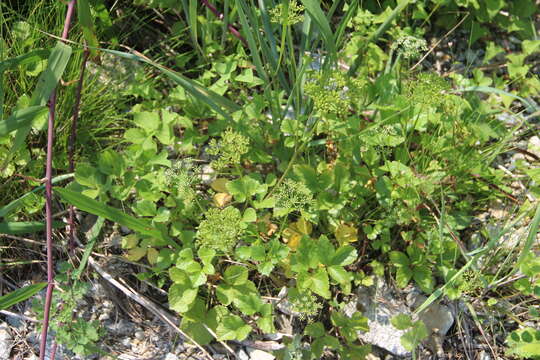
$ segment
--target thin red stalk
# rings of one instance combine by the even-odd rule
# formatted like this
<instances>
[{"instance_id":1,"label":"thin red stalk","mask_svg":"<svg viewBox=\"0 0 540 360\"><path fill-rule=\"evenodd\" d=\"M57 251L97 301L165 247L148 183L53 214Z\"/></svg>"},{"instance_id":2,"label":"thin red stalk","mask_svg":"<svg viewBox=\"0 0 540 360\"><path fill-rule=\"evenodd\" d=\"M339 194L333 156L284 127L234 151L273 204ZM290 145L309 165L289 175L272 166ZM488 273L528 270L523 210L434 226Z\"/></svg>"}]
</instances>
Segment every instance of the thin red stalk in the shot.
<instances>
[{"instance_id":1,"label":"thin red stalk","mask_svg":"<svg viewBox=\"0 0 540 360\"><path fill-rule=\"evenodd\" d=\"M75 168L74 152L75 148L75 143L77 132L77 127L81 97L86 63L90 54L88 49L85 48L83 59L81 66L80 76L78 82L75 95L75 103L73 109L73 113L71 129L68 146L68 150L69 172L74 172ZM69 205L69 248L71 252L76 246L74 237L75 233L75 216L74 205Z\"/></svg>"},{"instance_id":2,"label":"thin red stalk","mask_svg":"<svg viewBox=\"0 0 540 360\"><path fill-rule=\"evenodd\" d=\"M45 360L45 355L51 303L52 303L52 296L54 288L54 270L53 253L52 230L53 215L52 214L52 165L54 138L54 126L56 99L56 91L52 92L50 99L47 138L47 151L45 181L46 213L46 232L47 254L47 286L44 309L43 327L42 328L39 360ZM68 5L62 36L62 40L67 38L76 0L71 0ZM55 351L53 351L51 360L54 360Z\"/></svg>"},{"instance_id":3,"label":"thin red stalk","mask_svg":"<svg viewBox=\"0 0 540 360\"><path fill-rule=\"evenodd\" d=\"M201 0L201 1L205 7L206 6L218 19L222 20L225 16L217 10L216 7L209 3L208 0ZM248 46L248 44L246 40L234 26L230 24L227 24L227 27L230 32L236 37L244 43L244 45Z\"/></svg>"}]
</instances>

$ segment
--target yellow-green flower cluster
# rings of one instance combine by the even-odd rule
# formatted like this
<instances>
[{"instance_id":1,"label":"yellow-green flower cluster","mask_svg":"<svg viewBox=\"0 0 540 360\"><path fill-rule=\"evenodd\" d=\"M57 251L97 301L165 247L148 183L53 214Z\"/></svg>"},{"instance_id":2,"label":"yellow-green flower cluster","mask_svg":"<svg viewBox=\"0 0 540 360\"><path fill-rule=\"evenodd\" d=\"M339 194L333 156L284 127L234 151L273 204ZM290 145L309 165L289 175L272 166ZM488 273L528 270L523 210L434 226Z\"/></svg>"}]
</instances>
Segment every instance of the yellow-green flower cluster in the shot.
<instances>
[{"instance_id":1,"label":"yellow-green flower cluster","mask_svg":"<svg viewBox=\"0 0 540 360\"><path fill-rule=\"evenodd\" d=\"M277 23L281 23L285 25L293 25L300 22L304 21L304 16L302 13L304 10L304 6L298 4L295 0L289 1L288 9L288 13L284 15L285 8L283 4L279 4L273 9L269 11L271 17L271 21Z\"/></svg>"},{"instance_id":2,"label":"yellow-green flower cluster","mask_svg":"<svg viewBox=\"0 0 540 360\"><path fill-rule=\"evenodd\" d=\"M398 51L405 59L409 59L418 58L422 51L427 51L427 42L423 39L412 36L403 36L405 37L400 37L397 41L392 44L392 49Z\"/></svg>"},{"instance_id":3,"label":"yellow-green flower cluster","mask_svg":"<svg viewBox=\"0 0 540 360\"><path fill-rule=\"evenodd\" d=\"M410 100L412 104L419 104L427 106L437 107L441 106L447 108L451 103L451 95L447 93L451 88L450 84L445 79L434 73L420 73L416 79L407 81L404 84L404 95Z\"/></svg>"},{"instance_id":4,"label":"yellow-green flower cluster","mask_svg":"<svg viewBox=\"0 0 540 360\"><path fill-rule=\"evenodd\" d=\"M311 79L306 82L304 89L306 94L313 100L315 108L318 112L324 115L335 115L339 117L343 117L347 115L355 102L358 103L362 86L359 80L349 78L342 72L338 70L332 70L329 74L317 73Z\"/></svg>"},{"instance_id":5,"label":"yellow-green flower cluster","mask_svg":"<svg viewBox=\"0 0 540 360\"><path fill-rule=\"evenodd\" d=\"M230 166L235 166L240 164L241 156L249 151L249 139L241 134L234 131L229 127L222 135L221 139L219 142L214 139L210 141L207 153L219 157L212 161L210 165L214 169L218 171Z\"/></svg>"},{"instance_id":6,"label":"yellow-green flower cluster","mask_svg":"<svg viewBox=\"0 0 540 360\"><path fill-rule=\"evenodd\" d=\"M302 211L307 209L313 200L313 196L311 192L304 183L290 179L286 179L279 185L274 194L274 198L276 199L275 210L284 214L294 211Z\"/></svg>"},{"instance_id":7,"label":"yellow-green flower cluster","mask_svg":"<svg viewBox=\"0 0 540 360\"><path fill-rule=\"evenodd\" d=\"M291 305L291 310L299 314L300 319L307 319L316 316L321 308L321 303L317 302L317 298L312 293L306 292L301 292L296 289L290 289L289 291L288 298Z\"/></svg>"},{"instance_id":8,"label":"yellow-green flower cluster","mask_svg":"<svg viewBox=\"0 0 540 360\"><path fill-rule=\"evenodd\" d=\"M172 167L165 171L165 176L167 183L167 185L171 187L171 192L176 191L177 195L186 202L190 202L197 196L194 187L198 181L198 177L193 175L199 172L198 168L195 168L190 160L186 160L173 163Z\"/></svg>"},{"instance_id":9,"label":"yellow-green flower cluster","mask_svg":"<svg viewBox=\"0 0 540 360\"><path fill-rule=\"evenodd\" d=\"M204 219L199 225L196 237L197 246L216 250L221 253L230 254L244 232L244 227L242 223L242 217L240 211L234 207L230 206L224 209L212 208L207 211Z\"/></svg>"}]
</instances>

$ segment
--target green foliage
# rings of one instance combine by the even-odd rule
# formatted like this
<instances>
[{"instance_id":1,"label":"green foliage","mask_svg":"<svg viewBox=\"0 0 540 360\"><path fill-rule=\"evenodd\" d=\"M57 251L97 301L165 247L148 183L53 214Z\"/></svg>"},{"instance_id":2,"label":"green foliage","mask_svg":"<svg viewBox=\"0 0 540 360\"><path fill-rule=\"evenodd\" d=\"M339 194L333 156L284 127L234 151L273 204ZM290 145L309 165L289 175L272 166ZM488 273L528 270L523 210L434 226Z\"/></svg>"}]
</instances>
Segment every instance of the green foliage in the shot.
<instances>
[{"instance_id":1,"label":"green foliage","mask_svg":"<svg viewBox=\"0 0 540 360\"><path fill-rule=\"evenodd\" d=\"M302 13L304 10L304 6L298 4L296 0L292 0L287 3L280 3L274 8L269 11L272 21L277 23L281 23L285 25L293 25L300 22L304 21L304 16Z\"/></svg>"},{"instance_id":2,"label":"green foliage","mask_svg":"<svg viewBox=\"0 0 540 360\"><path fill-rule=\"evenodd\" d=\"M242 217L239 210L231 206L224 209L213 208L208 210L205 215L205 219L199 224L196 237L198 246L216 250L216 251L227 254L231 252L239 241L245 230L245 223L242 222Z\"/></svg>"},{"instance_id":3,"label":"green foliage","mask_svg":"<svg viewBox=\"0 0 540 360\"><path fill-rule=\"evenodd\" d=\"M86 319L80 316L76 316L79 302L88 294L91 284L79 281L75 281L71 284L67 285L68 280L73 269L69 263L60 263L60 273L56 276L56 280L65 284L62 289L54 292L51 309L50 316L52 320L50 327L55 333L56 341L62 344L75 353L79 355L90 355L102 352L99 347L100 340L105 331L100 325L98 320L92 320ZM37 313L39 319L43 319L43 298L33 300L33 311Z\"/></svg>"},{"instance_id":4,"label":"green foliage","mask_svg":"<svg viewBox=\"0 0 540 360\"><path fill-rule=\"evenodd\" d=\"M82 126L74 182L54 191L62 201L133 231L122 238L122 249L127 260L144 263L148 271L137 275L167 292L169 307L182 316L181 328L199 343L246 339L252 334L276 333L273 300L286 285L291 309L300 315L299 326L306 326L277 354L280 359L365 358L371 348L357 343L357 331L368 331L367 320L360 312L345 316L343 298L353 293L358 285L370 286L375 276L395 276L395 285L404 288L412 282L433 299L444 294L451 299L480 296L485 285L518 270L525 275L504 288L531 298L539 294L538 260L531 257L534 235L529 236L513 270L478 263L479 257L491 258L491 245L472 251L466 247L474 217L495 201L513 192L506 172L492 166L519 128L508 128L496 118L503 111L536 109L532 100L540 88L533 61L540 44L530 33L527 23L533 15L532 0L509 1L499 0L322 2L314 0L251 3L241 0L217 3L221 16L216 17L203 1L139 0L138 5L177 11L178 20L163 17L168 33L142 53L102 50L102 63L89 65L91 89L98 89L86 104L98 103L97 109L81 111ZM10 203L0 208L4 228L42 226L36 215L44 205L37 188L29 192L13 174L24 173L33 187L43 172L42 133L46 125L43 107L56 81L30 95L37 77L44 78L60 53L55 80L66 65L65 80L74 78L81 61L76 50L67 64L68 50L60 44L54 51L36 49L32 23L10 19L11 32L7 44L19 44L22 54L2 45L0 72L10 80L19 73L13 89L1 87L2 111L12 115L0 119L0 159L8 185L1 188ZM485 47L484 67L450 72L446 78L434 72L410 71L410 62L424 55L428 46L423 34L451 28L465 10L469 15L462 28L470 30L470 45ZM100 337L95 323L72 318L69 313L87 289L78 282L56 297L57 333L61 340L80 353L92 352ZM81 29L86 42L96 44L95 33L111 18L94 2L80 1ZM428 334L425 324L400 314L391 323L405 332L401 343L412 352ZM525 39L513 54L489 40L488 25ZM523 357L536 334L527 329L508 337L509 353ZM56 145L55 169L64 174L69 167L63 145ZM537 168L518 164L516 171L539 183ZM55 129L66 139L67 114Z\"/></svg>"},{"instance_id":5,"label":"green foliage","mask_svg":"<svg viewBox=\"0 0 540 360\"><path fill-rule=\"evenodd\" d=\"M218 171L225 169L230 166L237 166L240 164L241 156L247 153L249 149L249 139L237 132L236 132L229 128L223 133L220 141L219 142L214 139L210 141L207 153L219 157L211 162L211 166Z\"/></svg>"},{"instance_id":6,"label":"green foliage","mask_svg":"<svg viewBox=\"0 0 540 360\"><path fill-rule=\"evenodd\" d=\"M507 349L506 354L510 356L515 356L519 358L536 359L540 359L540 330L529 327L517 330L510 333L506 339L508 348Z\"/></svg>"}]
</instances>

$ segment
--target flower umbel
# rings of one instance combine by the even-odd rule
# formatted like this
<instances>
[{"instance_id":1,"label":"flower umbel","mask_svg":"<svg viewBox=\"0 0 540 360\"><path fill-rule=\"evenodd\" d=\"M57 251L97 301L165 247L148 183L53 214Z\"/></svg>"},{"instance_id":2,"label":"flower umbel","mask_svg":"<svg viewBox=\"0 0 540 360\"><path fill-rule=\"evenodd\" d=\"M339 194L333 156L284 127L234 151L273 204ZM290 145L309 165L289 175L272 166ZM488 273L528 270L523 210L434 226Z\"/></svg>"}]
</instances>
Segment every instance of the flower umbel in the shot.
<instances>
[{"instance_id":1,"label":"flower umbel","mask_svg":"<svg viewBox=\"0 0 540 360\"><path fill-rule=\"evenodd\" d=\"M285 215L293 211L303 211L307 209L312 202L313 196L311 192L305 184L291 179L286 179L279 185L274 194L274 197L276 201L275 206L275 215L279 216L281 215Z\"/></svg>"},{"instance_id":2,"label":"flower umbel","mask_svg":"<svg viewBox=\"0 0 540 360\"><path fill-rule=\"evenodd\" d=\"M229 166L235 166L240 164L241 156L249 151L249 139L241 134L236 132L229 127L222 135L221 139L219 142L214 139L210 140L208 151L207 149L208 154L218 156L218 159L212 161L210 165L216 170L222 170Z\"/></svg>"},{"instance_id":3,"label":"flower umbel","mask_svg":"<svg viewBox=\"0 0 540 360\"><path fill-rule=\"evenodd\" d=\"M289 290L288 297L291 304L291 309L295 312L299 313L300 319L308 319L317 315L322 306L317 300L316 296L309 292L301 292L294 288Z\"/></svg>"},{"instance_id":4,"label":"flower umbel","mask_svg":"<svg viewBox=\"0 0 540 360\"><path fill-rule=\"evenodd\" d=\"M282 23L285 25L293 25L300 22L304 21L304 16L301 12L304 10L304 6L298 4L295 0L289 1L288 12L286 15L285 20L283 18L285 9L283 4L278 4L275 8L270 10L269 13L270 13L272 22L278 23Z\"/></svg>"},{"instance_id":5,"label":"flower umbel","mask_svg":"<svg viewBox=\"0 0 540 360\"><path fill-rule=\"evenodd\" d=\"M198 230L196 236L198 246L212 249L224 253L230 253L238 242L240 237L244 232L245 225L241 222L242 218L240 211L234 207L230 206L224 209L213 208L208 210L205 215L205 219L199 224Z\"/></svg>"},{"instance_id":6,"label":"flower umbel","mask_svg":"<svg viewBox=\"0 0 540 360\"><path fill-rule=\"evenodd\" d=\"M402 55L406 59L411 59L419 57L422 51L427 51L427 42L423 39L411 36L405 36L398 39L392 45L392 49L395 50L397 49L398 53Z\"/></svg>"}]
</instances>

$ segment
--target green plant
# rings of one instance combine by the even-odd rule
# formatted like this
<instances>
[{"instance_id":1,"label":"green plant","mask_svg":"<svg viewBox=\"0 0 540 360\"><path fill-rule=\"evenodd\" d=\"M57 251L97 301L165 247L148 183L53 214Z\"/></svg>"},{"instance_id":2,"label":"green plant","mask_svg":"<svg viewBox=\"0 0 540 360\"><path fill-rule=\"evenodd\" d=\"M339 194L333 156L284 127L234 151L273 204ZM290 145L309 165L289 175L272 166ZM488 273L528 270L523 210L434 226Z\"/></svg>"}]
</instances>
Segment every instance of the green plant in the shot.
<instances>
[{"instance_id":1,"label":"green plant","mask_svg":"<svg viewBox=\"0 0 540 360\"><path fill-rule=\"evenodd\" d=\"M524 328L522 329L516 330L510 333L506 339L507 345L508 347L506 353L510 356L516 356L520 358L536 359L540 359L540 332L538 329L530 328Z\"/></svg>"}]
</instances>

